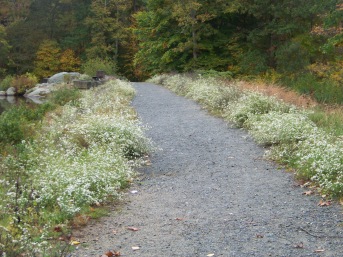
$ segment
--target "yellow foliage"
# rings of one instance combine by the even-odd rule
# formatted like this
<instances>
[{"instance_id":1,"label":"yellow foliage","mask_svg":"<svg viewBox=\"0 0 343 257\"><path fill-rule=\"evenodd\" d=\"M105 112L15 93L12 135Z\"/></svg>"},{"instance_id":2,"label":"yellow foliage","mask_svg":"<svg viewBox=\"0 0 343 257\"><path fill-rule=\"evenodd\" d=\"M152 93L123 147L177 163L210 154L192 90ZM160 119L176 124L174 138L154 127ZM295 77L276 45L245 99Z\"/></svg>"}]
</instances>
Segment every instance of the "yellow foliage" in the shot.
<instances>
[{"instance_id":1,"label":"yellow foliage","mask_svg":"<svg viewBox=\"0 0 343 257\"><path fill-rule=\"evenodd\" d=\"M337 61L324 64L322 63L315 63L309 66L308 69L320 78L324 78L332 80L341 84L343 83L343 68L342 70L343 64L343 60L337 60Z\"/></svg>"},{"instance_id":2,"label":"yellow foliage","mask_svg":"<svg viewBox=\"0 0 343 257\"><path fill-rule=\"evenodd\" d=\"M75 55L75 52L71 49L67 49L61 54L60 61L60 70L70 72L70 71L74 71L76 72L80 70L80 66L81 62L79 58Z\"/></svg>"}]
</instances>

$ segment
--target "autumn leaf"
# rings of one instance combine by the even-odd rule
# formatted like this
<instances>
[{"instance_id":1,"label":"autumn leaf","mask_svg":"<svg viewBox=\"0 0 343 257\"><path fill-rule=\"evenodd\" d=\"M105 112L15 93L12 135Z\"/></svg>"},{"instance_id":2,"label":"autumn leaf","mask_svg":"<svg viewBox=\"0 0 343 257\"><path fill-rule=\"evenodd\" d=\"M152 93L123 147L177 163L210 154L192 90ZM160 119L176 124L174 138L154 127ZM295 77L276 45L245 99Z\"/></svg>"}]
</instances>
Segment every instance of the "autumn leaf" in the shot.
<instances>
[{"instance_id":1,"label":"autumn leaf","mask_svg":"<svg viewBox=\"0 0 343 257\"><path fill-rule=\"evenodd\" d=\"M79 245L80 243L80 242L73 240L71 242L70 240L70 245Z\"/></svg>"},{"instance_id":2,"label":"autumn leaf","mask_svg":"<svg viewBox=\"0 0 343 257\"><path fill-rule=\"evenodd\" d=\"M108 251L108 252L100 256L103 257L112 257L121 256L121 253L120 252L112 251Z\"/></svg>"},{"instance_id":3,"label":"autumn leaf","mask_svg":"<svg viewBox=\"0 0 343 257\"><path fill-rule=\"evenodd\" d=\"M133 231L138 231L139 229L135 227L129 227L126 229Z\"/></svg>"},{"instance_id":4,"label":"autumn leaf","mask_svg":"<svg viewBox=\"0 0 343 257\"><path fill-rule=\"evenodd\" d=\"M315 193L311 190L303 192L303 195L308 195L306 196L311 195Z\"/></svg>"},{"instance_id":5,"label":"autumn leaf","mask_svg":"<svg viewBox=\"0 0 343 257\"><path fill-rule=\"evenodd\" d=\"M330 206L331 205L331 201L327 201L321 200L320 201L318 204L318 206L325 207L326 206Z\"/></svg>"},{"instance_id":6,"label":"autumn leaf","mask_svg":"<svg viewBox=\"0 0 343 257\"><path fill-rule=\"evenodd\" d=\"M111 251L108 251L108 252L103 255L105 255L109 257L113 257L114 255L115 254Z\"/></svg>"}]
</instances>

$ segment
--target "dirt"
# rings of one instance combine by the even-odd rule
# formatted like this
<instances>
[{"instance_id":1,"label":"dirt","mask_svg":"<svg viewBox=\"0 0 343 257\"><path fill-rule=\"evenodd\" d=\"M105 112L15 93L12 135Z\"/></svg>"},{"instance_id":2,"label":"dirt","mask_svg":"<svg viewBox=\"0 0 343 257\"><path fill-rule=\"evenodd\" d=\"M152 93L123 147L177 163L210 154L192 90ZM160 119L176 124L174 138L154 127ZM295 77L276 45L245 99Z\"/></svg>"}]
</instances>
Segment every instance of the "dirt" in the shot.
<instances>
[{"instance_id":1,"label":"dirt","mask_svg":"<svg viewBox=\"0 0 343 257\"><path fill-rule=\"evenodd\" d=\"M74 232L74 237L83 242L71 256L99 256L110 250L120 251L121 256L180 256L184 257L205 256L343 256L343 222L342 207L337 204L326 206L317 206L322 197L318 195L302 195L311 189L299 187L292 174L263 159L265 149L257 145L244 130L233 128L221 119L211 116L194 102L175 95L166 89L149 83L133 83L138 93L133 103L143 123L151 127L147 133L161 150L155 152L151 157L152 165L140 169L141 179L130 188L124 197L124 203L113 211L110 216L94 222L83 229ZM131 231L130 227L139 231Z\"/></svg>"}]
</instances>

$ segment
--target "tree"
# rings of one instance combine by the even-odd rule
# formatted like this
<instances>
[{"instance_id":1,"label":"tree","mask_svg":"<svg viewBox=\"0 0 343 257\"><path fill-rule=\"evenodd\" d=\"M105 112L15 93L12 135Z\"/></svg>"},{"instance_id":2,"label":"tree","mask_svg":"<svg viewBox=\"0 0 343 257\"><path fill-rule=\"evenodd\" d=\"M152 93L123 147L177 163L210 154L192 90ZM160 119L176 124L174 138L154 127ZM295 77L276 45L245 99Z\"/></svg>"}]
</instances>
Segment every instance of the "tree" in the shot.
<instances>
[{"instance_id":1,"label":"tree","mask_svg":"<svg viewBox=\"0 0 343 257\"><path fill-rule=\"evenodd\" d=\"M10 45L8 43L6 39L6 34L5 27L1 25L0 26L0 77L3 77L5 74L9 60Z\"/></svg>"},{"instance_id":2,"label":"tree","mask_svg":"<svg viewBox=\"0 0 343 257\"><path fill-rule=\"evenodd\" d=\"M98 0L92 1L91 10L91 15L86 19L86 23L91 29L92 38L91 41L91 46L87 50L87 58L106 58L110 57L116 60L118 59L120 46L121 42L128 37L128 31L125 29L130 26L128 17L133 3L125 0L118 0L114 1L108 0L105 1Z\"/></svg>"},{"instance_id":3,"label":"tree","mask_svg":"<svg viewBox=\"0 0 343 257\"><path fill-rule=\"evenodd\" d=\"M76 58L75 52L71 49L65 49L67 50L63 51L60 57L60 70L70 72L75 72L80 70L80 66L81 62L79 58L77 56Z\"/></svg>"},{"instance_id":4,"label":"tree","mask_svg":"<svg viewBox=\"0 0 343 257\"><path fill-rule=\"evenodd\" d=\"M48 40L46 40L41 44L36 54L35 65L34 73L40 78L49 77L54 74L58 72L61 64L60 59L61 50L56 41Z\"/></svg>"}]
</instances>

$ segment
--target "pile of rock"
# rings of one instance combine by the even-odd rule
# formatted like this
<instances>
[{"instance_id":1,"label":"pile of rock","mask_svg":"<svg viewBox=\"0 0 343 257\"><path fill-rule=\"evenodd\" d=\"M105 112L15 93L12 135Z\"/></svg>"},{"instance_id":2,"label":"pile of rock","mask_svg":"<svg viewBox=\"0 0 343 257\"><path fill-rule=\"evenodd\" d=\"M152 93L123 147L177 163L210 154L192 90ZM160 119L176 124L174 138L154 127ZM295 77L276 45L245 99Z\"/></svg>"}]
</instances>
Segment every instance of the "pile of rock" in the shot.
<instances>
[{"instance_id":1,"label":"pile of rock","mask_svg":"<svg viewBox=\"0 0 343 257\"><path fill-rule=\"evenodd\" d=\"M77 72L62 72L54 75L47 79L47 83L44 83L38 84L33 88L27 91L24 96L31 99L36 98L38 98L46 95L52 92L55 85L56 84L64 83L66 82L68 83L77 78L81 75Z\"/></svg>"}]
</instances>

